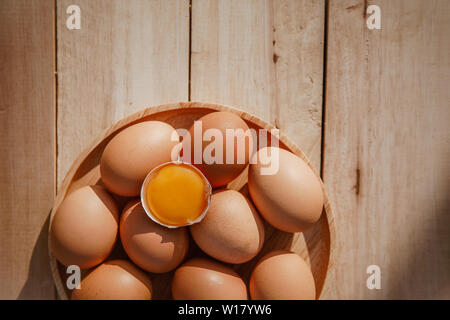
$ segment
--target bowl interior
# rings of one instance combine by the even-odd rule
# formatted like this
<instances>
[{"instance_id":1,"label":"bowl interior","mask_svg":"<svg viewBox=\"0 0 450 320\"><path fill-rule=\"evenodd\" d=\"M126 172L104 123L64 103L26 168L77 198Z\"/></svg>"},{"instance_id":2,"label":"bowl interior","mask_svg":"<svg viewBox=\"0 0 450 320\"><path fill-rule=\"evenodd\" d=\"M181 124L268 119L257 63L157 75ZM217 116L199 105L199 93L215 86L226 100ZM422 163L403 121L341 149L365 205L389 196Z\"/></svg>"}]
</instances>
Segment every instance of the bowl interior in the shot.
<instances>
[{"instance_id":1,"label":"bowl interior","mask_svg":"<svg viewBox=\"0 0 450 320\"><path fill-rule=\"evenodd\" d=\"M150 108L138 114L133 115L121 121L106 131L104 135L76 161L66 177L58 193L52 212L52 217L65 196L82 186L96 184L102 184L100 176L99 163L103 150L112 137L126 127L141 121L156 120L167 122L175 128L189 129L193 122L206 114L219 110L225 110L237 113L244 119L251 128L258 129L263 128L268 129L273 127L259 119L238 110L211 104L199 104L189 103ZM321 218L312 228L302 233L290 233L279 231L265 222L265 243L260 253L254 259L244 264L232 266L243 278L246 283L255 264L266 253L275 249L285 249L294 251L304 258L310 265L316 283L317 297L321 294L329 267L331 251L333 229L331 210L325 193L325 203ZM173 272L163 274L149 274L152 279L154 299L171 299L171 280ZM70 298L70 292L65 285L67 277L65 267L58 263L50 252L52 269L58 293L62 299ZM239 191L248 196L247 181L247 168L242 174L228 185L228 187ZM307 161L300 149L281 135L279 143L280 147L291 151ZM115 248L108 259L127 258L118 238ZM192 240L187 259L194 256L206 256ZM121 209L131 199L113 195Z\"/></svg>"}]
</instances>

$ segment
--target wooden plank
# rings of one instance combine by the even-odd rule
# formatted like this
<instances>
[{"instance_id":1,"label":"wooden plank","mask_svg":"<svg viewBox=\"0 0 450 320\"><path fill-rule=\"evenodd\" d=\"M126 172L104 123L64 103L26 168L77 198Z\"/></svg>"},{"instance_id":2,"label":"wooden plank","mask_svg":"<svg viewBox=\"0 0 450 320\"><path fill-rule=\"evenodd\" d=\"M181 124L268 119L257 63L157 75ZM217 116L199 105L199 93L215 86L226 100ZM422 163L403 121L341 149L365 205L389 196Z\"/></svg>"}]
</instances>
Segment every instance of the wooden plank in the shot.
<instances>
[{"instance_id":1,"label":"wooden plank","mask_svg":"<svg viewBox=\"0 0 450 320\"><path fill-rule=\"evenodd\" d=\"M320 169L321 145L322 99L324 18L324 1L304 0L263 1L217 0L192 0L191 101L207 101L239 107L276 125L285 134L298 144L311 160L316 169Z\"/></svg>"},{"instance_id":2,"label":"wooden plank","mask_svg":"<svg viewBox=\"0 0 450 320\"><path fill-rule=\"evenodd\" d=\"M0 161L0 212L1 216L0 231L0 299L47 299L56 297L50 269L47 245L48 215L53 204L55 184L54 79L54 5L53 1L4 0L0 2L0 68L2 76L0 80Z\"/></svg>"},{"instance_id":3,"label":"wooden plank","mask_svg":"<svg viewBox=\"0 0 450 320\"><path fill-rule=\"evenodd\" d=\"M106 128L128 115L149 106L176 101L184 101L188 100L189 22L189 0L126 1L120 0L100 0L96 1L84 0L59 0L57 4L57 23L58 115L57 119L58 153L58 186L80 152ZM81 10L81 30L66 29L67 6L77 4Z\"/></svg>"},{"instance_id":4,"label":"wooden plank","mask_svg":"<svg viewBox=\"0 0 450 320\"><path fill-rule=\"evenodd\" d=\"M450 167L449 104L450 38L449 1L387 0L367 1L367 5L375 4L380 6L382 15L382 30L370 30L366 28L365 1L358 0L330 1L329 8L325 138L323 178L336 214L340 254L337 264L336 283L329 298L450 298L450 225L449 214ZM368 290L366 286L366 267L374 263L381 268L381 290Z\"/></svg>"}]
</instances>

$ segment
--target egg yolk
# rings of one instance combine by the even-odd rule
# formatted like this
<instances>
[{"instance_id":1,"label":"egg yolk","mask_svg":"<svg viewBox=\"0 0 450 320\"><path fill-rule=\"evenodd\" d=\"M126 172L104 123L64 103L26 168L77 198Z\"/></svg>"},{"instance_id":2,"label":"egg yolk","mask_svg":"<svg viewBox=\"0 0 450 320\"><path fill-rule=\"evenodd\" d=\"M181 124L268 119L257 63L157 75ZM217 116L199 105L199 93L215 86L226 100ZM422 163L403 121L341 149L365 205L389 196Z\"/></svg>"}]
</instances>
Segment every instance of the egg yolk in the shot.
<instances>
[{"instance_id":1,"label":"egg yolk","mask_svg":"<svg viewBox=\"0 0 450 320\"><path fill-rule=\"evenodd\" d=\"M147 203L154 217L164 224L178 226L185 225L197 219L203 212L207 206L208 193L207 184L199 173L188 165L182 164L170 164L159 168L148 184L146 195Z\"/></svg>"}]
</instances>

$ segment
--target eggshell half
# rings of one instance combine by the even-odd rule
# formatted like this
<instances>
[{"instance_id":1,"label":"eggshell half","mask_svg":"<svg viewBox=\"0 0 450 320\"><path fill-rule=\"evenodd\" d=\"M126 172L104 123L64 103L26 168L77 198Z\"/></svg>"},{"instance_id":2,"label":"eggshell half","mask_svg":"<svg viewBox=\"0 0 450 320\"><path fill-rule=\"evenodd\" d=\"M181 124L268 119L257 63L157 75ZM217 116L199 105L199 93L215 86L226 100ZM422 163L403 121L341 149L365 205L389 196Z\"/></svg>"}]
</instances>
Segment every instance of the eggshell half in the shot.
<instances>
[{"instance_id":1,"label":"eggshell half","mask_svg":"<svg viewBox=\"0 0 450 320\"><path fill-rule=\"evenodd\" d=\"M233 269L218 262L212 260L200 258L194 258L181 266L175 272L172 283L172 295L175 300L247 300L247 291L245 283Z\"/></svg>"},{"instance_id":2,"label":"eggshell half","mask_svg":"<svg viewBox=\"0 0 450 320\"><path fill-rule=\"evenodd\" d=\"M135 124L121 131L107 144L101 158L100 165L101 177L103 182L107 188L114 193L123 196L138 196L140 192L142 184L147 174L154 168L159 165L172 160L171 155L179 141L175 129L166 123L158 121L147 121Z\"/></svg>"},{"instance_id":3,"label":"eggshell half","mask_svg":"<svg viewBox=\"0 0 450 320\"><path fill-rule=\"evenodd\" d=\"M237 264L246 262L255 257L262 247L264 240L264 226L262 221L253 205L248 198L239 192L234 190L219 190L212 194L210 207L203 220L190 226L191 233L193 238L197 244L204 252L213 257L224 262Z\"/></svg>"},{"instance_id":4,"label":"eggshell half","mask_svg":"<svg viewBox=\"0 0 450 320\"><path fill-rule=\"evenodd\" d=\"M125 260L113 260L104 263L87 275L81 282L81 288L72 290L71 300L150 300L152 295L152 285L149 276L130 262Z\"/></svg>"},{"instance_id":5,"label":"eggshell half","mask_svg":"<svg viewBox=\"0 0 450 320\"><path fill-rule=\"evenodd\" d=\"M256 207L261 214L272 226L286 232L301 232L311 227L320 218L323 208L324 199L320 181L309 166L301 159L292 153L286 150L277 148L279 156L278 159L278 170L271 174L263 174L263 168L269 168L265 164L267 160L273 161L277 161L276 152L274 152L275 147L261 148L255 155L257 163L253 160L249 167L248 180L249 193ZM269 159L264 155L269 154Z\"/></svg>"},{"instance_id":6,"label":"eggshell half","mask_svg":"<svg viewBox=\"0 0 450 320\"><path fill-rule=\"evenodd\" d=\"M122 244L125 251L132 261L141 268L150 272L157 273L162 273L170 271L179 265L185 257L189 246L189 239L187 229L182 227L169 229L154 222L147 216L139 200L132 200L125 208L122 214L120 222L120 235Z\"/></svg>"},{"instance_id":7,"label":"eggshell half","mask_svg":"<svg viewBox=\"0 0 450 320\"><path fill-rule=\"evenodd\" d=\"M311 300L315 299L316 295L314 278L308 265L301 257L294 253L282 250L278 250L265 255L258 263L252 273L249 286L250 295L253 300Z\"/></svg>"},{"instance_id":8,"label":"eggshell half","mask_svg":"<svg viewBox=\"0 0 450 320\"><path fill-rule=\"evenodd\" d=\"M117 206L110 194L103 187L97 186L86 186L79 189L68 195L61 204L55 214L52 220L50 230L50 244L52 252L58 261L67 266L72 265L77 265L82 269L88 269L100 263L105 260L112 250L116 240L118 228L119 215Z\"/></svg>"}]
</instances>

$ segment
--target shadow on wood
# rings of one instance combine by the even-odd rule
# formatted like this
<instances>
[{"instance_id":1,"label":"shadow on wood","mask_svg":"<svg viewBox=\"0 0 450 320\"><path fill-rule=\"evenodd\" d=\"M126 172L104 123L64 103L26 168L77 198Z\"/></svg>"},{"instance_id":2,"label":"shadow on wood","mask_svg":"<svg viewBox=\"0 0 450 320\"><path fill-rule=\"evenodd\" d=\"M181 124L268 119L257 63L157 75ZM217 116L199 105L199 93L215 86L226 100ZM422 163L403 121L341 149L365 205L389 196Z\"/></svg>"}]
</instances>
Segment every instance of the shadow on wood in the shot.
<instances>
[{"instance_id":1,"label":"shadow on wood","mask_svg":"<svg viewBox=\"0 0 450 320\"><path fill-rule=\"evenodd\" d=\"M436 209L435 220L428 226L415 226L420 228L415 235L415 238L420 239L422 245L418 250L411 252L408 256L407 262L401 261L393 261L392 265L402 265L405 269L396 271L400 277L391 277L392 280L386 284L384 289L389 291L386 299L450 299L450 193L440 204ZM433 261L429 261L429 252L433 252ZM431 286L434 282L438 286Z\"/></svg>"},{"instance_id":2,"label":"shadow on wood","mask_svg":"<svg viewBox=\"0 0 450 320\"><path fill-rule=\"evenodd\" d=\"M38 238L35 243L29 265L28 277L17 298L18 299L42 299L46 296L50 299L54 299L56 296L56 292L54 286L49 262L48 243L48 232L50 216L50 212L40 231ZM38 283L36 279L43 279L42 274L46 274L45 280ZM48 296L48 292L52 292L52 296Z\"/></svg>"}]
</instances>

